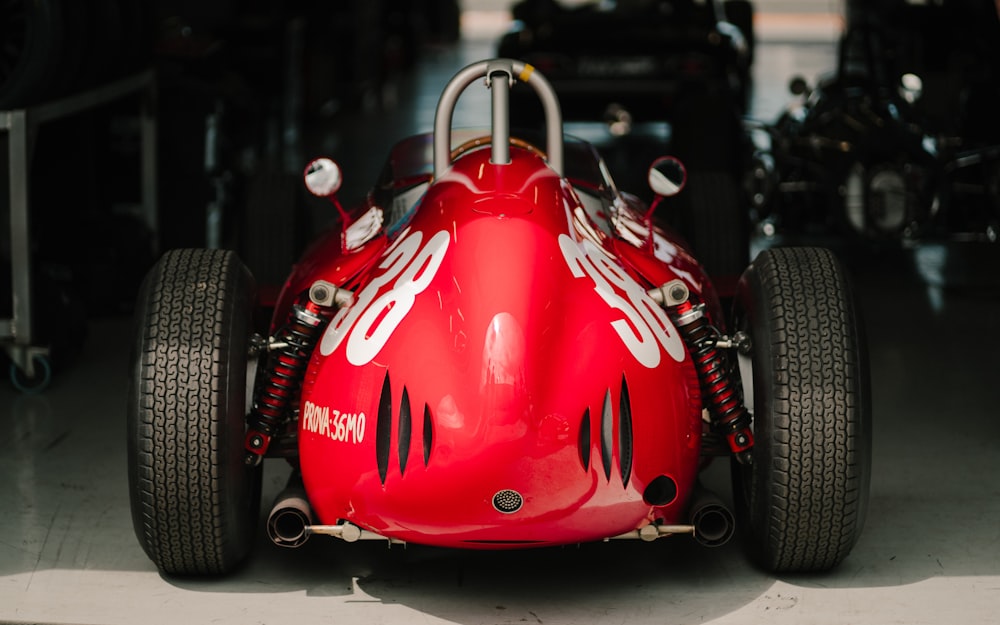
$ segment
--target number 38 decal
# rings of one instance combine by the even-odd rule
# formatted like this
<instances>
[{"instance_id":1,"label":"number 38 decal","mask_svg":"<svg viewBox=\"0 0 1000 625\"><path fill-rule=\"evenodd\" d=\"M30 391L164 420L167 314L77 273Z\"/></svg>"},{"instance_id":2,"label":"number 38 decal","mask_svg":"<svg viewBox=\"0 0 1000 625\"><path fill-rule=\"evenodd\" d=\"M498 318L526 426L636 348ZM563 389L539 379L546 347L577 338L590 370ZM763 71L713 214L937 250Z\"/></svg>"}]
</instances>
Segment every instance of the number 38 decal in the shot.
<instances>
[{"instance_id":1,"label":"number 38 decal","mask_svg":"<svg viewBox=\"0 0 1000 625\"><path fill-rule=\"evenodd\" d=\"M352 365L361 366L373 360L414 305L416 297L429 286L441 265L450 243L448 231L438 231L423 246L423 232L415 231L400 238L386 254L379 266L382 271L359 293L355 304L338 312L325 333L319 347L322 355L329 355L346 341L346 358ZM649 369L658 366L661 359L661 346L676 362L684 361L685 351L681 339L665 312L651 299L643 288L588 241L578 244L568 235L559 235L559 245L569 268L575 278L589 277L594 282L594 289L609 307L622 316L610 324L635 359Z\"/></svg>"},{"instance_id":2,"label":"number 38 decal","mask_svg":"<svg viewBox=\"0 0 1000 625\"><path fill-rule=\"evenodd\" d=\"M685 352L682 340L663 309L649 297L645 289L606 256L591 242L586 240L580 245L567 235L559 235L560 248L572 274L577 278L588 277L593 281L595 290L607 305L621 314L621 318L612 321L611 325L635 359L641 364L649 368L658 366L661 359L661 345L670 357L679 362L684 360Z\"/></svg>"},{"instance_id":3,"label":"number 38 decal","mask_svg":"<svg viewBox=\"0 0 1000 625\"><path fill-rule=\"evenodd\" d=\"M398 240L385 256L379 266L383 271L360 292L354 305L341 310L331 322L320 344L320 354L329 355L346 339L346 357L351 364L359 366L372 361L415 303L415 297L427 288L439 269L450 242L449 233L440 230L421 247L423 232L415 231Z\"/></svg>"}]
</instances>

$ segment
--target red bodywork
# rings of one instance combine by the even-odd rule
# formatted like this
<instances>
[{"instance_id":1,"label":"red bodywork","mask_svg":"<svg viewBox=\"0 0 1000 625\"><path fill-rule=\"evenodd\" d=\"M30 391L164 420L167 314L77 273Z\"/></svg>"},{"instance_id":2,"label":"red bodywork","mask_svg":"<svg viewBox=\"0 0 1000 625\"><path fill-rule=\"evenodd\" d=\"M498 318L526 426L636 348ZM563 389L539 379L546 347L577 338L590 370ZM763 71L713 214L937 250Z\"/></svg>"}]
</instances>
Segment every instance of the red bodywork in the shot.
<instances>
[{"instance_id":1,"label":"red bodywork","mask_svg":"<svg viewBox=\"0 0 1000 625\"><path fill-rule=\"evenodd\" d=\"M577 150L568 161L602 174L586 180L560 177L533 151L513 146L510 164L491 165L489 148L466 150L436 181L421 163L428 138L417 137L398 144L390 158L381 193L373 192L347 223L319 240L297 264L277 303L274 326L283 324L290 306L318 279L352 290L355 303L338 311L315 348L302 385L298 424L299 461L306 492L319 524L349 522L392 539L450 547L504 548L602 540L655 523L684 523L700 466L702 407L697 374L678 331L646 290L681 278L721 325L717 297L700 266L668 231L651 227L638 200L616 193L592 148Z\"/></svg>"}]
</instances>

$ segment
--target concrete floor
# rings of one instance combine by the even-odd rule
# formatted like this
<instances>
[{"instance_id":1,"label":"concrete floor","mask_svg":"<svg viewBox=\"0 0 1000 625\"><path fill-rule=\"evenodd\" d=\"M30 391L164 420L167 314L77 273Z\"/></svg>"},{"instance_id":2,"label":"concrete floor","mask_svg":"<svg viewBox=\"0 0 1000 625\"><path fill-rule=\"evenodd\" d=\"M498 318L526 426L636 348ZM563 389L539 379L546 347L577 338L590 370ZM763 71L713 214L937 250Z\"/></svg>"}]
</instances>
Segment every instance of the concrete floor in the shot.
<instances>
[{"instance_id":1,"label":"concrete floor","mask_svg":"<svg viewBox=\"0 0 1000 625\"><path fill-rule=\"evenodd\" d=\"M126 475L124 416L127 353L131 342L130 318L94 319L80 362L57 378L45 394L21 395L6 383L0 389L0 622L80 624L239 623L497 624L642 623L923 625L996 623L1000 604L1000 415L995 388L1000 372L1000 267L994 247L986 251L989 270L947 274L959 250L934 247L911 253L850 255L866 320L873 376L875 447L870 510L860 542L839 569L824 575L774 577L751 567L736 543L708 551L681 537L652 544L613 543L549 550L500 553L461 552L414 547L388 549L382 544L346 544L316 536L300 550L283 550L269 544L261 531L254 557L238 574L219 580L164 578L144 555L132 532ZM833 47L823 36L810 37L776 32L760 46L755 112L768 119L785 100L783 85L794 70L810 76L833 67ZM469 37L456 50L442 50L423 61L414 80L417 90L387 114L369 117L369 125L429 128L428 113L442 84L458 66L490 53L487 38ZM282 470L270 469L265 478L265 502L281 487ZM376 161L384 154L377 134Z\"/></svg>"}]
</instances>

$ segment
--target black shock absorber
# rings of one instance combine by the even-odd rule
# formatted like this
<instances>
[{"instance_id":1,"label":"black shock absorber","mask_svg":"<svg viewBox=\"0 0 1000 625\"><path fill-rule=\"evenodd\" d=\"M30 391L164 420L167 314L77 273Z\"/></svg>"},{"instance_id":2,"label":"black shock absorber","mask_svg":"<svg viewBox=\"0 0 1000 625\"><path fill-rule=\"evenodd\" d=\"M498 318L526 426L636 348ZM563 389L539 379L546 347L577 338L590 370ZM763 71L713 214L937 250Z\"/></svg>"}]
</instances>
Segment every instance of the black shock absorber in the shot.
<instances>
[{"instance_id":1,"label":"black shock absorber","mask_svg":"<svg viewBox=\"0 0 1000 625\"><path fill-rule=\"evenodd\" d=\"M249 418L245 444L247 452L246 461L247 465L257 465L262 461L273 438L280 433L292 414L297 408L302 379L316 343L336 311L336 305L347 305L353 298L352 294L324 282L317 282L311 287L307 298L292 305L286 323L268 343L267 369L258 381Z\"/></svg>"},{"instance_id":2,"label":"black shock absorber","mask_svg":"<svg viewBox=\"0 0 1000 625\"><path fill-rule=\"evenodd\" d=\"M740 463L749 463L753 446L752 419L742 400L742 395L732 378L725 355L719 347L721 337L717 329L711 325L705 316L703 303L694 304L689 298L689 289L679 280L652 291L653 298L664 306L681 335L692 357L698 375L704 403L708 411L712 429L726 440L730 450Z\"/></svg>"}]
</instances>

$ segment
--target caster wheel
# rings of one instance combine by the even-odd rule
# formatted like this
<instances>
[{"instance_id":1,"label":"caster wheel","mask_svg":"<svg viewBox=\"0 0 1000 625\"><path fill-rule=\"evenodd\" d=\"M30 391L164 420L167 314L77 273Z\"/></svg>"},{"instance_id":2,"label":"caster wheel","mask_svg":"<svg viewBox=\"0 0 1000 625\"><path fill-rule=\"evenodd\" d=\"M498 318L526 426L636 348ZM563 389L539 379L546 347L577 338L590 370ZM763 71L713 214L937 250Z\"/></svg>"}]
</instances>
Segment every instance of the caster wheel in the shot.
<instances>
[{"instance_id":1,"label":"caster wheel","mask_svg":"<svg viewBox=\"0 0 1000 625\"><path fill-rule=\"evenodd\" d=\"M15 388L24 393L37 393L47 388L51 381L52 373L51 366L47 357L40 355L33 355L32 359L34 366L34 375L30 375L15 364L11 362L10 369L10 379Z\"/></svg>"}]
</instances>

